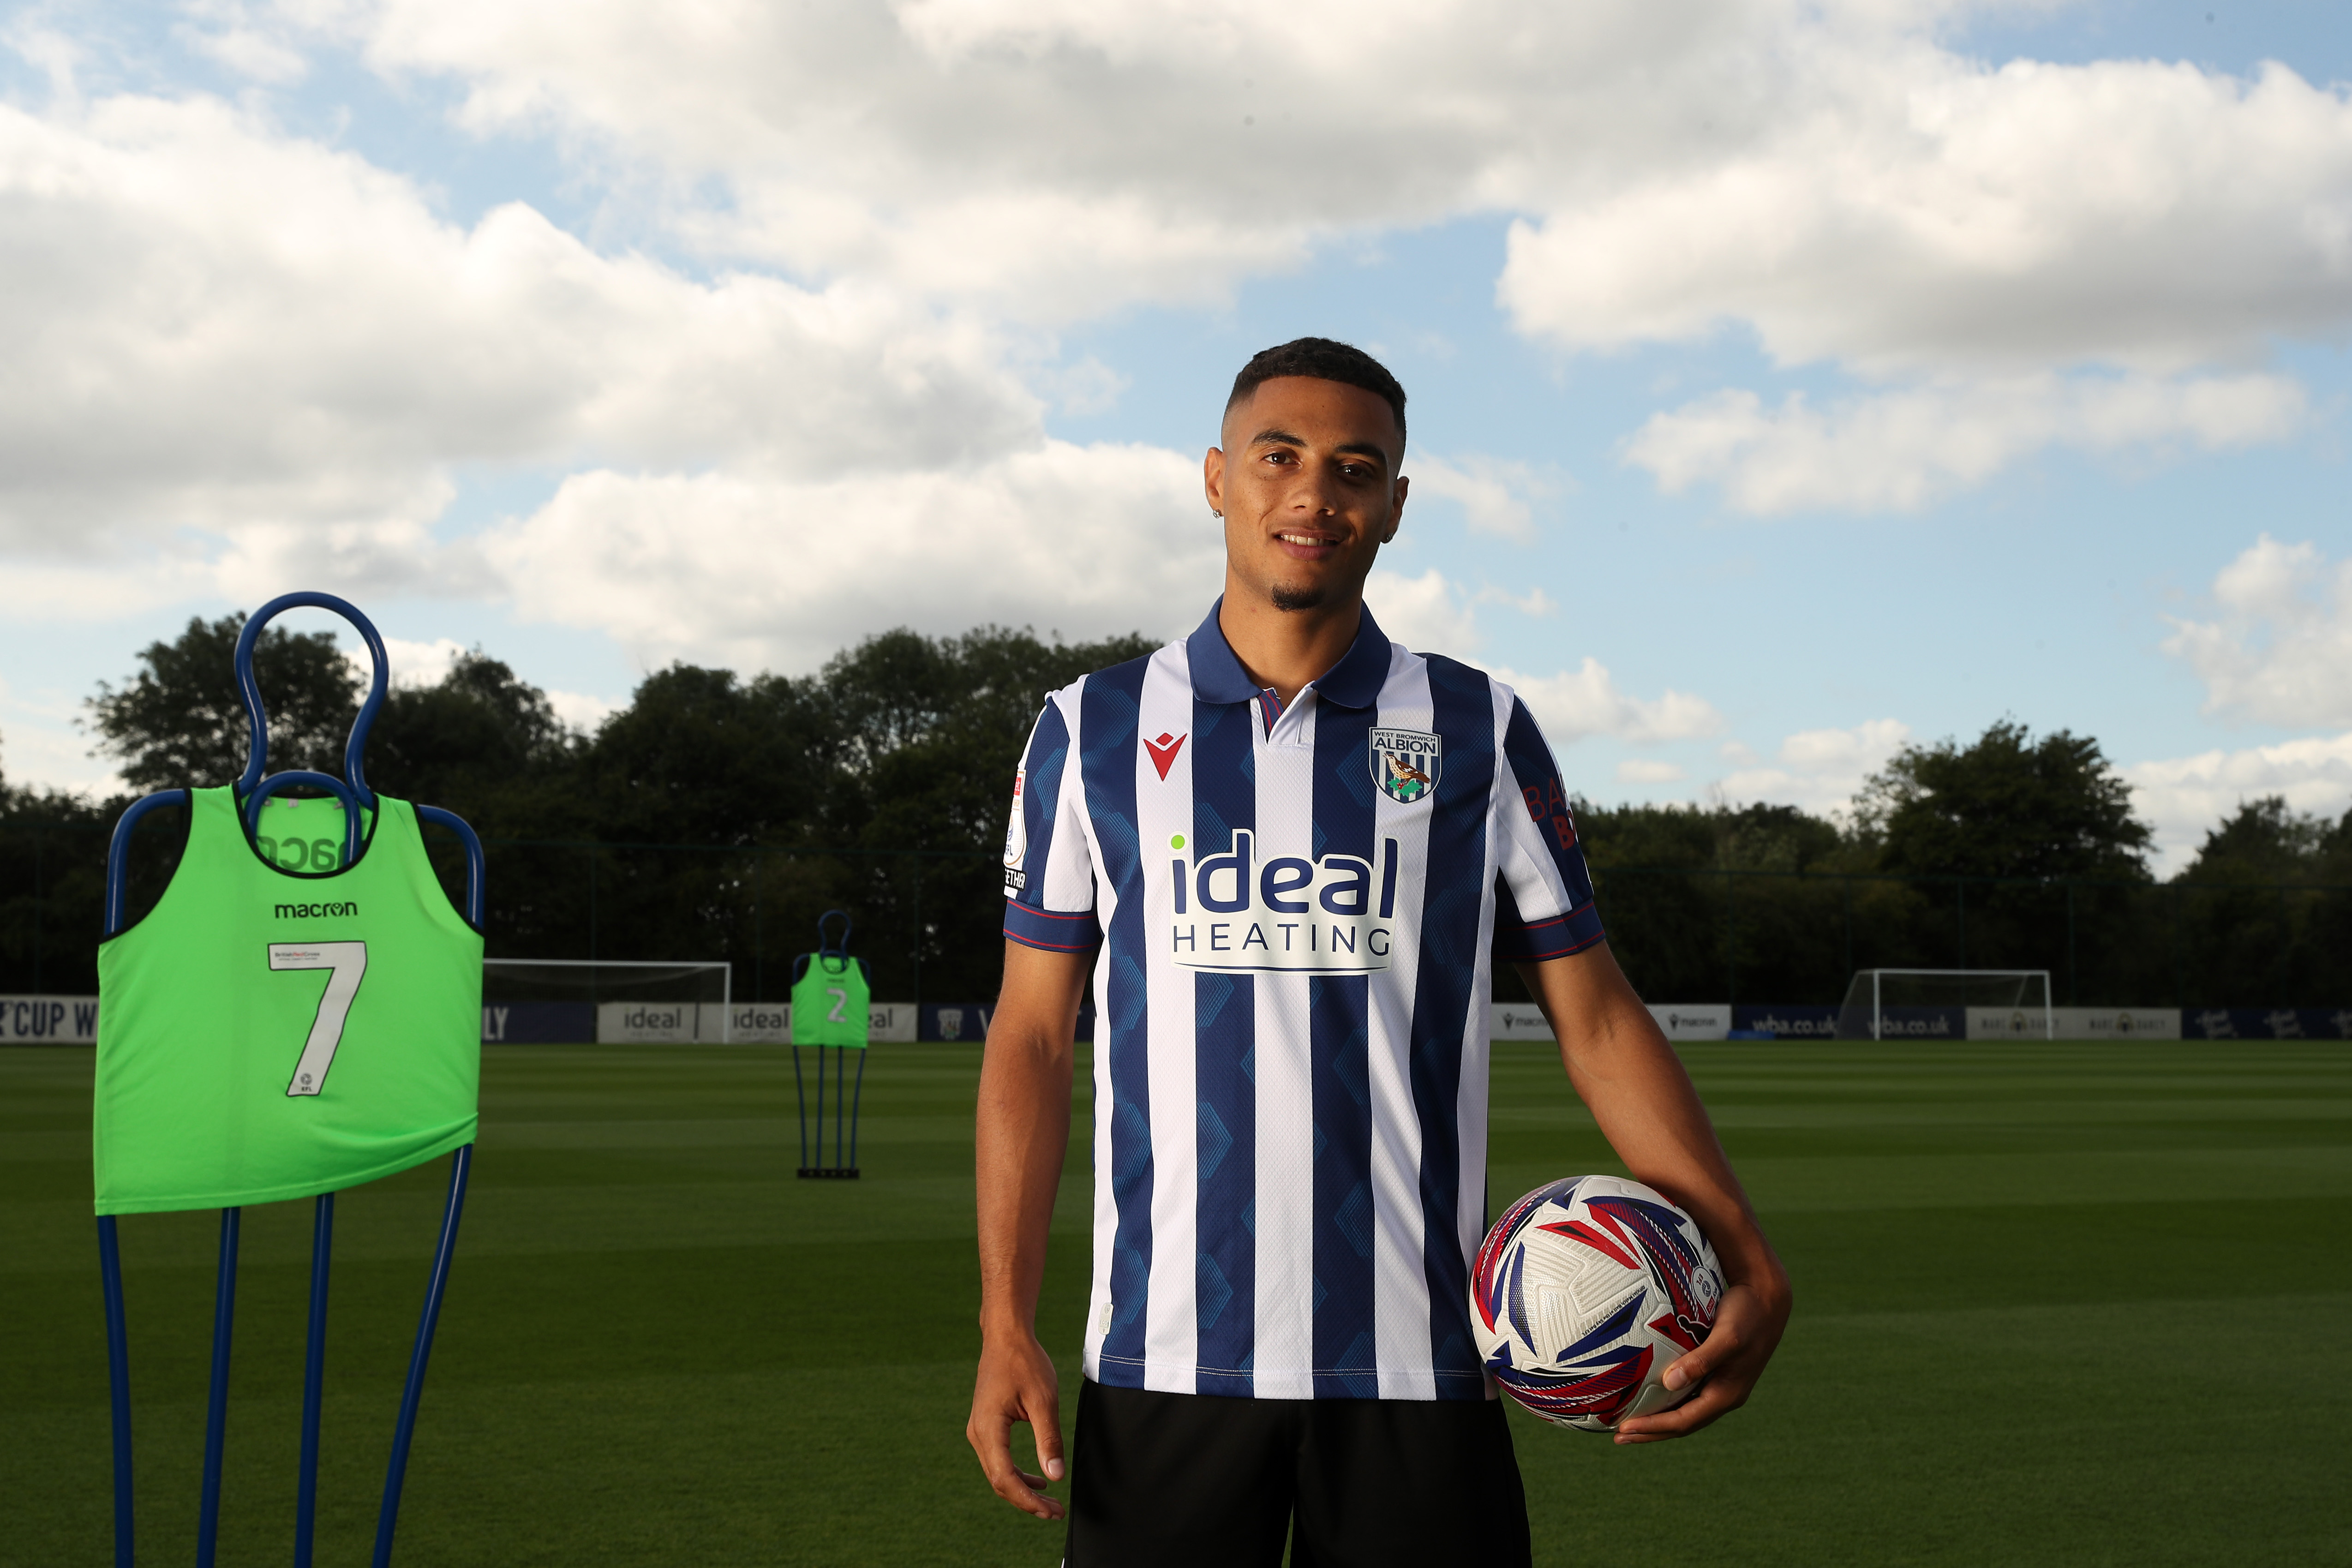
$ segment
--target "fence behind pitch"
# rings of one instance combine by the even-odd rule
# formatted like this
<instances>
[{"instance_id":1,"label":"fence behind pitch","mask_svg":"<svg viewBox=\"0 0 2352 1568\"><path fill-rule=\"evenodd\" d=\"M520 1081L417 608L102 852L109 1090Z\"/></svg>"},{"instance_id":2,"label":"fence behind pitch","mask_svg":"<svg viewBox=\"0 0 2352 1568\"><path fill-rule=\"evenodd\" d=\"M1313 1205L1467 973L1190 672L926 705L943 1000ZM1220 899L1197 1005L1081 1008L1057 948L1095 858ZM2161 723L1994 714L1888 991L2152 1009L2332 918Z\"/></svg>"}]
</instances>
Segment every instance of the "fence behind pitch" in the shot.
<instances>
[{"instance_id":1,"label":"fence behind pitch","mask_svg":"<svg viewBox=\"0 0 2352 1568\"><path fill-rule=\"evenodd\" d=\"M2214 884L1897 877L1611 865L1601 852L1594 879L1614 952L1646 995L1712 998L1727 1005L1835 1003L1857 968L2047 968L2059 1006L2333 1010L2352 1005L2352 887L2288 882ZM1001 876L993 849L616 843L490 838L489 952L507 958L718 959L730 963L737 1004L785 1001L793 957L813 946L816 915L837 906L855 918L854 949L873 964L875 994L918 1001L992 997L1001 964ZM17 821L0 826L0 995L92 994L107 823ZM172 834L144 834L131 871L134 910L152 903L173 867ZM435 854L454 888L459 866L451 845ZM1525 1000L1507 971L1497 978L1499 998Z\"/></svg>"}]
</instances>

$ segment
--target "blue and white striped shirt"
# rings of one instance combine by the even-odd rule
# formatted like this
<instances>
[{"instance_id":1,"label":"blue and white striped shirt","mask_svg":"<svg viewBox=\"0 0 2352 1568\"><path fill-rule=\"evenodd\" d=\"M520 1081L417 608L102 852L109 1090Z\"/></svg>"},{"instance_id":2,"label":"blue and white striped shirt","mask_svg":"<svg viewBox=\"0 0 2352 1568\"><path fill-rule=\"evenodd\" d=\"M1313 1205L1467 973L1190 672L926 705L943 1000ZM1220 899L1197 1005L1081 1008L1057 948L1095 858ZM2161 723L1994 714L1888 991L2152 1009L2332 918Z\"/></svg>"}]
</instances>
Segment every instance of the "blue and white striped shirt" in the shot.
<instances>
[{"instance_id":1,"label":"blue and white striped shirt","mask_svg":"<svg viewBox=\"0 0 2352 1568\"><path fill-rule=\"evenodd\" d=\"M1602 939L1589 879L1550 750L1516 695L1475 668L1391 644L1366 610L1349 653L1286 707L1253 683L1222 635L1214 610L1191 637L1055 692L1039 718L1020 772L1005 855L1008 937L1040 949L1101 952L1095 967L1095 1255L1083 1369L1104 1385L1272 1398L1481 1398L1488 1392L1470 1332L1465 1279L1484 1230L1490 959L1538 960L1580 951Z\"/></svg>"}]
</instances>

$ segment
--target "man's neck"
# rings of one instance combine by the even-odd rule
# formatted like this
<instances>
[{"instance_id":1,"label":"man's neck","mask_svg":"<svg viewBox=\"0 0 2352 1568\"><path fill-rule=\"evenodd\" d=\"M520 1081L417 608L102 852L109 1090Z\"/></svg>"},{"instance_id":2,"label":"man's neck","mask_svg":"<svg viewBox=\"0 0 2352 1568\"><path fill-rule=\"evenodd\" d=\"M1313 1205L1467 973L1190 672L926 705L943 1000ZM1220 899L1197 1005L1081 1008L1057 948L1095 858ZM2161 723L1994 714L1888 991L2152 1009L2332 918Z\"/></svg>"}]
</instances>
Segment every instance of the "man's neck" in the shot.
<instances>
[{"instance_id":1,"label":"man's neck","mask_svg":"<svg viewBox=\"0 0 2352 1568\"><path fill-rule=\"evenodd\" d=\"M1334 668L1347 655L1357 635L1363 607L1360 592L1308 610L1279 610L1263 596L1246 591L1230 580L1219 614L1219 627L1246 672L1261 688L1271 688L1286 707L1295 700L1299 690Z\"/></svg>"}]
</instances>

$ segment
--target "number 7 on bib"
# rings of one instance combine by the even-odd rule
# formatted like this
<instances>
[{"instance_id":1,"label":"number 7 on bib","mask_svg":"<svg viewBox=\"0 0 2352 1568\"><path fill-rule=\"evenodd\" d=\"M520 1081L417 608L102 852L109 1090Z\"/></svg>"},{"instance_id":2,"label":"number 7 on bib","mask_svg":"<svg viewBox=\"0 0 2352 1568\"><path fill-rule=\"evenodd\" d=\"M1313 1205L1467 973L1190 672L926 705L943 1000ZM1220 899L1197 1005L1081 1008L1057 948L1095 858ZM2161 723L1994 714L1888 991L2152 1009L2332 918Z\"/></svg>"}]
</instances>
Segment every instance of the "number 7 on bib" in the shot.
<instances>
[{"instance_id":1,"label":"number 7 on bib","mask_svg":"<svg viewBox=\"0 0 2352 1568\"><path fill-rule=\"evenodd\" d=\"M268 952L268 969L275 972L328 969L331 973L287 1090L289 1097L319 1095L333 1061L368 963L364 941L337 941L305 944L270 943Z\"/></svg>"}]
</instances>

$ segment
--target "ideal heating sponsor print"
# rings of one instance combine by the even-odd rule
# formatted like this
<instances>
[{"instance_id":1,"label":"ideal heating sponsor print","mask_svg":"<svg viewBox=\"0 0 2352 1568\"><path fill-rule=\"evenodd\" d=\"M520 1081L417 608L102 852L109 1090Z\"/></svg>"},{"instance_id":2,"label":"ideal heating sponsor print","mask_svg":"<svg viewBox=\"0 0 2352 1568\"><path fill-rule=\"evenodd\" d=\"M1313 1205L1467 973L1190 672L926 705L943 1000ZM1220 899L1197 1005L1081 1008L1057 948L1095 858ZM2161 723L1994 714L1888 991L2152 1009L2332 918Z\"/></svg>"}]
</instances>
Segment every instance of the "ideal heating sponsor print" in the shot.
<instances>
[{"instance_id":1,"label":"ideal heating sponsor print","mask_svg":"<svg viewBox=\"0 0 2352 1568\"><path fill-rule=\"evenodd\" d=\"M1176 842L1147 877L1149 908L1168 955L1180 966L1214 972L1302 971L1328 973L1364 973L1390 967L1396 910L1399 846L1394 838L1385 840L1378 862L1345 853L1258 858L1253 832L1234 832L1231 851L1193 858Z\"/></svg>"}]
</instances>

